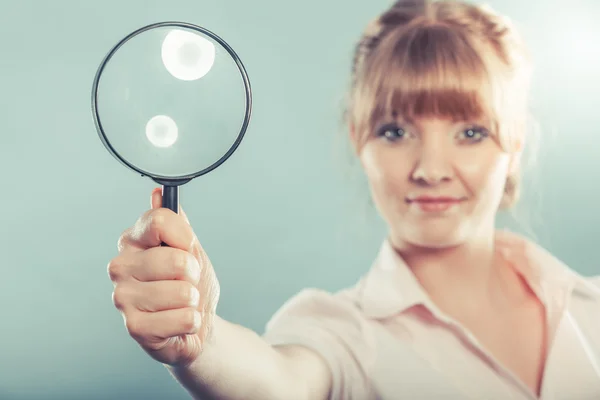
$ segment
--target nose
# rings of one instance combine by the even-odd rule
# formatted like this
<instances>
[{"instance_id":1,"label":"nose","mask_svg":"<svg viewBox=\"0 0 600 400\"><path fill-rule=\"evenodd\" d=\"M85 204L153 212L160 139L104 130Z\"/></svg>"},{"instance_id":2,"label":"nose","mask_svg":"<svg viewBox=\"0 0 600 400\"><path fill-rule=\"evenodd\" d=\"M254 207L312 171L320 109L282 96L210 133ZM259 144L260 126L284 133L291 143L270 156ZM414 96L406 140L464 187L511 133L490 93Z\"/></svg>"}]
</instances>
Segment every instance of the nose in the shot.
<instances>
[{"instance_id":1,"label":"nose","mask_svg":"<svg viewBox=\"0 0 600 400\"><path fill-rule=\"evenodd\" d=\"M450 154L441 143L423 143L417 151L416 163L411 175L411 180L418 184L435 185L453 179L453 170L451 165Z\"/></svg>"}]
</instances>

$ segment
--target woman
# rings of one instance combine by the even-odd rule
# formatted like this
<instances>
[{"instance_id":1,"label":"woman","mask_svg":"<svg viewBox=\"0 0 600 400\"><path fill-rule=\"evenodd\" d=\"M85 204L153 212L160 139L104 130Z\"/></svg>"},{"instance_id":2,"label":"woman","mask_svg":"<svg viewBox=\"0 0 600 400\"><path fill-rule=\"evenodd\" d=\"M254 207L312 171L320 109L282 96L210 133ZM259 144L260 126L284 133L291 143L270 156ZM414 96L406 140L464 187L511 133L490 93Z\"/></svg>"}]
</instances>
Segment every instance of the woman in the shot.
<instances>
[{"instance_id":1,"label":"woman","mask_svg":"<svg viewBox=\"0 0 600 400\"><path fill-rule=\"evenodd\" d=\"M519 163L525 141L529 84L531 69L525 49L511 24L488 9L459 2L399 1L369 26L356 49L348 117L351 142L367 176L374 201L390 231L373 266L355 286L334 294L307 289L290 300L271 320L263 337L214 315L220 289L212 267L182 211L181 216L161 208L160 191L153 191L152 207L119 241L119 255L109 263L109 275L115 285L114 302L124 317L128 331L151 356L164 364L194 397L228 399L599 399L600 395L600 289L597 280L583 278L528 240L494 228L496 212L517 202L519 187ZM160 247L161 240L171 247Z\"/></svg>"}]
</instances>

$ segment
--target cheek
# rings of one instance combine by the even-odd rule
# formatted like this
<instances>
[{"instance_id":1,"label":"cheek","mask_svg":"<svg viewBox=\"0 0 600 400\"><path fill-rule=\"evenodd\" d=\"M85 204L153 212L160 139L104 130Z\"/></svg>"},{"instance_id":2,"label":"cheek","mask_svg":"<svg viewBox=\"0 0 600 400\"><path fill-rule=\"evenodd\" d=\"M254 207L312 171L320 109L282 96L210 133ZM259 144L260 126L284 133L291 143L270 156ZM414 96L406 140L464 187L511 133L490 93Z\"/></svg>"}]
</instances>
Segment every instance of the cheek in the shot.
<instances>
[{"instance_id":1,"label":"cheek","mask_svg":"<svg viewBox=\"0 0 600 400\"><path fill-rule=\"evenodd\" d=\"M361 157L363 168L368 180L374 200L380 208L385 208L388 203L395 201L394 199L403 198L403 194L407 187L407 178L409 171L406 162L402 162L402 157L398 156L397 152L389 151L380 148L378 149L368 149L371 151L364 151Z\"/></svg>"},{"instance_id":2,"label":"cheek","mask_svg":"<svg viewBox=\"0 0 600 400\"><path fill-rule=\"evenodd\" d=\"M486 153L482 153L475 157L471 158L463 158L459 164L459 173L470 191L476 194L486 193L494 197L500 196L504 189L509 165L509 158L507 154L503 153L492 154Z\"/></svg>"}]
</instances>

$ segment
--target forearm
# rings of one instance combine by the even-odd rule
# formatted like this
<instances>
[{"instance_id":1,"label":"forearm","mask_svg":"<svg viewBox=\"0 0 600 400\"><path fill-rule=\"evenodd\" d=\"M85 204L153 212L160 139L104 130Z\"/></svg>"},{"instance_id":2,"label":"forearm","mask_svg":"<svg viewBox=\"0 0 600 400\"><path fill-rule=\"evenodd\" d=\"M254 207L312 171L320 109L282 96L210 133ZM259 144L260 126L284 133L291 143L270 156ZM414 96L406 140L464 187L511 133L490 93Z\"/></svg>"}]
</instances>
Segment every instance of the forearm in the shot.
<instances>
[{"instance_id":1,"label":"forearm","mask_svg":"<svg viewBox=\"0 0 600 400\"><path fill-rule=\"evenodd\" d=\"M214 322L212 338L203 350L201 356L192 364L185 368L169 368L170 372L187 390L195 399L217 399L232 400L261 399L268 400L272 399L303 400L307 397L305 389L293 375L287 366L283 356L265 342L254 332L244 327L227 322L217 317Z\"/></svg>"}]
</instances>

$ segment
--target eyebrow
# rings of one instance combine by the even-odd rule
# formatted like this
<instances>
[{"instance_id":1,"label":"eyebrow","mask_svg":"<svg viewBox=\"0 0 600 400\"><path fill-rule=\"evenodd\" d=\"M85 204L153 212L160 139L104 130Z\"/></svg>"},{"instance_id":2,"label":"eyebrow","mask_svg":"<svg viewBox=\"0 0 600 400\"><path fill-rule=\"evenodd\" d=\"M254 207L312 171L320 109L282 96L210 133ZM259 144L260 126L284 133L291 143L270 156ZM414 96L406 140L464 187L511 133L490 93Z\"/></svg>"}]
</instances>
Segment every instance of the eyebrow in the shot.
<instances>
[{"instance_id":1,"label":"eyebrow","mask_svg":"<svg viewBox=\"0 0 600 400\"><path fill-rule=\"evenodd\" d=\"M415 124L415 123L414 119L411 118L406 116L402 116L396 111L392 111L391 116L394 119L400 119L405 122L409 124L414 126Z\"/></svg>"}]
</instances>

